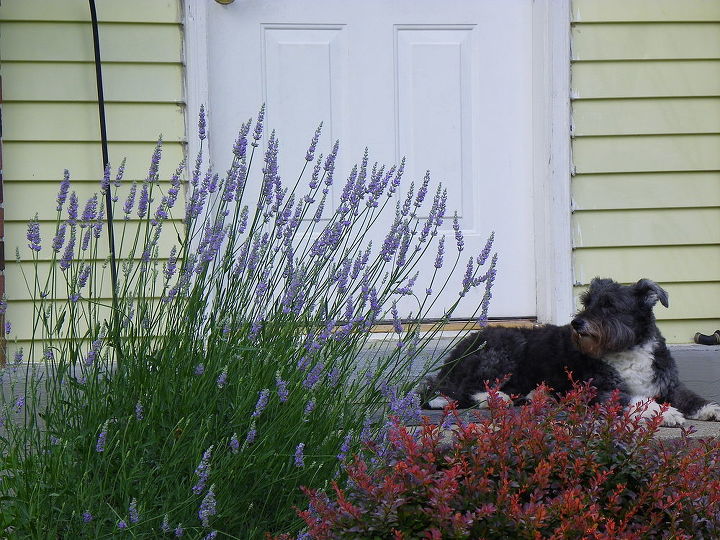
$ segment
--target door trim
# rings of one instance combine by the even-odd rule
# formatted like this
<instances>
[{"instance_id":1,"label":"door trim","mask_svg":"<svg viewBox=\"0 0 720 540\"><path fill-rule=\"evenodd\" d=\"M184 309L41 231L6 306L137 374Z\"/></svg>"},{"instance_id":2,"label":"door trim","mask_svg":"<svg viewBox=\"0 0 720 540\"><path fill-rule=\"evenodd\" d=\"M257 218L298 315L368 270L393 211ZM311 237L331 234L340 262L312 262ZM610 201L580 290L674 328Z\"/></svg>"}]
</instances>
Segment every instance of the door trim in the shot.
<instances>
[{"instance_id":1,"label":"door trim","mask_svg":"<svg viewBox=\"0 0 720 540\"><path fill-rule=\"evenodd\" d=\"M537 321L545 323L564 324L574 311L572 265L571 216L570 85L570 0L532 0L533 90L533 192ZM208 9L232 9L231 5L184 0L185 45L184 49L186 110L186 134L188 156L195 156L199 148L196 114L201 104L207 104L209 96L208 77ZM212 111L207 112L208 135L205 155L210 156L209 147L212 143Z\"/></svg>"},{"instance_id":2,"label":"door trim","mask_svg":"<svg viewBox=\"0 0 720 540\"><path fill-rule=\"evenodd\" d=\"M571 215L570 64L570 30L571 0L533 0L533 146L534 204L537 318L541 322L565 325L575 310L573 294Z\"/></svg>"}]
</instances>

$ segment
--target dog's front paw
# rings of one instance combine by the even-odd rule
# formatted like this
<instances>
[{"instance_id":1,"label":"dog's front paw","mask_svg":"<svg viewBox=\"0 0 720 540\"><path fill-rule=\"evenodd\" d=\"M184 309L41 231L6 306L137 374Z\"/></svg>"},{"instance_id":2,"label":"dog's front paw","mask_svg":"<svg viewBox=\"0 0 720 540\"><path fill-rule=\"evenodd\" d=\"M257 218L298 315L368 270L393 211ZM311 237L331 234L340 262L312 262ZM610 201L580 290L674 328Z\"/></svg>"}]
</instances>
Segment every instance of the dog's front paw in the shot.
<instances>
[{"instance_id":1,"label":"dog's front paw","mask_svg":"<svg viewBox=\"0 0 720 540\"><path fill-rule=\"evenodd\" d=\"M708 421L720 421L720 405L714 402L710 402L705 405L693 414L688 417L693 420Z\"/></svg>"},{"instance_id":2,"label":"dog's front paw","mask_svg":"<svg viewBox=\"0 0 720 540\"><path fill-rule=\"evenodd\" d=\"M428 401L428 409L442 409L450 403L449 400L444 397L440 396L435 398Z\"/></svg>"},{"instance_id":3,"label":"dog's front paw","mask_svg":"<svg viewBox=\"0 0 720 540\"><path fill-rule=\"evenodd\" d=\"M644 419L653 419L657 414L662 414L662 419L661 426L666 427L677 427L682 426L685 422L685 417L679 410L674 407L670 406L663 413L662 406L655 401L638 398L632 403L635 407L634 415L637 415Z\"/></svg>"},{"instance_id":4,"label":"dog's front paw","mask_svg":"<svg viewBox=\"0 0 720 540\"><path fill-rule=\"evenodd\" d=\"M661 426L668 427L678 427L684 425L685 421L685 418L681 411L671 406L666 411L662 413L663 418Z\"/></svg>"}]
</instances>

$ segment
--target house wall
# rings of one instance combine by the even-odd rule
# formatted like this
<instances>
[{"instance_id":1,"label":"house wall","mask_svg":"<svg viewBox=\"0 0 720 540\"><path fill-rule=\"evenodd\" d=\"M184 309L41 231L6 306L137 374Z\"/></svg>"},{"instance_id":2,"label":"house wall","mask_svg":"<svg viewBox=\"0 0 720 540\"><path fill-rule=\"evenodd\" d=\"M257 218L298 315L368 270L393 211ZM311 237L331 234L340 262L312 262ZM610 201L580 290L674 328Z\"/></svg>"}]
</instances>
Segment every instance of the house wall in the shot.
<instances>
[{"instance_id":1,"label":"house wall","mask_svg":"<svg viewBox=\"0 0 720 540\"><path fill-rule=\"evenodd\" d=\"M665 338L672 342L691 342L695 332L711 333L720 327L720 2L713 0L572 0L572 148L575 173L571 183L574 208L572 221L574 250L573 259L576 294L595 276L611 277L627 283L646 276L657 281L670 292L670 309L655 308Z\"/></svg>"},{"instance_id":2,"label":"house wall","mask_svg":"<svg viewBox=\"0 0 720 540\"><path fill-rule=\"evenodd\" d=\"M66 167L82 204L97 188L102 169L93 45L88 2L84 0L3 0L0 9L0 70L3 98L3 162L5 222L6 293L9 303L7 318L14 324L9 345L10 356L15 345L23 345L31 337L32 303L19 268L32 272L30 253L25 239L27 222L37 211L41 224L41 234L46 247L52 239L56 217L55 200L59 182ZM168 178L183 157L185 135L182 48L182 8L178 0L98 0L97 4L111 166L117 167L123 157L127 157L126 180L144 180L157 137L162 134L164 140L161 178ZM40 266L47 269L50 249L40 251ZM15 261L15 247L20 247L20 264Z\"/></svg>"}]
</instances>

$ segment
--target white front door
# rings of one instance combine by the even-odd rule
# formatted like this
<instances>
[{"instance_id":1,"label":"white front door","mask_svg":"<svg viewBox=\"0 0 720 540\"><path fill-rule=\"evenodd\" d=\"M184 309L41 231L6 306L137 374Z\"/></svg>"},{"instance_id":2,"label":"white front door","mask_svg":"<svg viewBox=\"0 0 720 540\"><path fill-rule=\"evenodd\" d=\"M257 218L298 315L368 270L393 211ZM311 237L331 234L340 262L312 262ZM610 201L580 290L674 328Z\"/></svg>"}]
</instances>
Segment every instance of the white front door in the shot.
<instances>
[{"instance_id":1,"label":"white front door","mask_svg":"<svg viewBox=\"0 0 720 540\"><path fill-rule=\"evenodd\" d=\"M207 101L211 130L210 153L217 170L225 170L240 123L255 115L260 104L267 103L266 126L277 131L281 141L280 170L284 181L291 184L317 123L324 121L323 151L337 138L342 142L336 177L343 178L368 146L371 160L392 165L407 155L405 182L420 183L427 169L448 188L448 214L457 209L466 244L452 291L458 291L467 257L481 251L490 232L495 230L499 263L490 312L491 317L531 317L537 314L535 223L533 196L533 0L237 0L226 6L210 1L206 11L207 53ZM483 291L466 298L456 317L468 317L476 308ZM452 258L455 244L451 218L444 221L448 258ZM442 316L442 305L456 300L452 292L430 316ZM431 269L431 260L422 264Z\"/></svg>"}]
</instances>

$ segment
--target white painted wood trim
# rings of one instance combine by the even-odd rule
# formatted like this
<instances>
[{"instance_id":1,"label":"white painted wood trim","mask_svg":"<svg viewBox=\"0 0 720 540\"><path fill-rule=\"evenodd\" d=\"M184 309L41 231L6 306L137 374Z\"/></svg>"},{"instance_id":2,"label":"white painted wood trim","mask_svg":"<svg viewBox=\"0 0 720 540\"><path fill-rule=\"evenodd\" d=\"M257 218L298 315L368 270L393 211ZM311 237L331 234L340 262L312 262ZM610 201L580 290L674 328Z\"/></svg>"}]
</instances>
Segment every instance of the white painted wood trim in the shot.
<instances>
[{"instance_id":1,"label":"white painted wood trim","mask_svg":"<svg viewBox=\"0 0 720 540\"><path fill-rule=\"evenodd\" d=\"M185 32L184 46L185 78L186 118L187 161L186 170L191 170L200 147L200 142L197 135L197 121L201 103L207 107L209 98L208 47L207 19L208 1L183 0ZM208 136L204 150L205 160L209 158L211 114L208 110L207 115L207 130Z\"/></svg>"},{"instance_id":2,"label":"white painted wood trim","mask_svg":"<svg viewBox=\"0 0 720 540\"><path fill-rule=\"evenodd\" d=\"M574 311L572 268L571 201L570 90L570 0L533 0L533 160L534 176L535 242L537 309L538 320L545 323L566 324Z\"/></svg>"}]
</instances>

